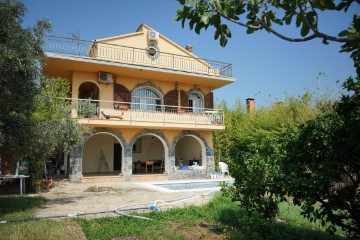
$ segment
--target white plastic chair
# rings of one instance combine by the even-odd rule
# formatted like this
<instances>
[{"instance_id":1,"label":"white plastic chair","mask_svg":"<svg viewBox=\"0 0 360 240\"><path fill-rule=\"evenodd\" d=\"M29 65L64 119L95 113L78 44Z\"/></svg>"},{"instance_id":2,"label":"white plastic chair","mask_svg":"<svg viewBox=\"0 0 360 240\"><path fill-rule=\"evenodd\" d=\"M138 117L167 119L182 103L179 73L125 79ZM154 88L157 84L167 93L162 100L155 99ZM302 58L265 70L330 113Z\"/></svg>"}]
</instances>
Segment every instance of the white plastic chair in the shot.
<instances>
[{"instance_id":1,"label":"white plastic chair","mask_svg":"<svg viewBox=\"0 0 360 240\"><path fill-rule=\"evenodd\" d=\"M227 172L228 176L230 176L228 168L228 165L227 164L223 162L219 162L220 173L221 173L223 177L224 177Z\"/></svg>"}]
</instances>

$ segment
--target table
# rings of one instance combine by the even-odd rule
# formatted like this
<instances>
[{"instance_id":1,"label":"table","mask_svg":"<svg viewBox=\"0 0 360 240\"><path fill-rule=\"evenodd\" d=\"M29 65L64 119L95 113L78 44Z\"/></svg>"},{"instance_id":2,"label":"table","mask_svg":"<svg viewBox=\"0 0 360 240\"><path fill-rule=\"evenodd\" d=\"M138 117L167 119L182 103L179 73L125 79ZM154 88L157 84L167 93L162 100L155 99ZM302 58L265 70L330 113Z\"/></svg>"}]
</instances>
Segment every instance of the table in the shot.
<instances>
[{"instance_id":1,"label":"table","mask_svg":"<svg viewBox=\"0 0 360 240\"><path fill-rule=\"evenodd\" d=\"M20 180L20 195L22 195L26 192L25 179L26 178L30 177L29 176L23 175L0 175L0 179L15 179L19 178Z\"/></svg>"},{"instance_id":2,"label":"table","mask_svg":"<svg viewBox=\"0 0 360 240\"><path fill-rule=\"evenodd\" d=\"M133 162L134 166L134 174L135 172L136 174L138 167L141 172L141 167L146 165L147 164L138 161L137 162Z\"/></svg>"}]
</instances>

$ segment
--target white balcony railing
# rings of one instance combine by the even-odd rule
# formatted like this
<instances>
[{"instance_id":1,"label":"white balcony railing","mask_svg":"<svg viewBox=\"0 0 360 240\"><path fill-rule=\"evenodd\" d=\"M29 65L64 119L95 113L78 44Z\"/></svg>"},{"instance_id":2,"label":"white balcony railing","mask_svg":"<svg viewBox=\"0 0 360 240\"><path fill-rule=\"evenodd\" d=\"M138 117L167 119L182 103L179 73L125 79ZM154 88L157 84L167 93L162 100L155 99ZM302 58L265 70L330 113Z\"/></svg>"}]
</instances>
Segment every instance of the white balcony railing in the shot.
<instances>
[{"instance_id":1,"label":"white balcony railing","mask_svg":"<svg viewBox=\"0 0 360 240\"><path fill-rule=\"evenodd\" d=\"M73 99L69 98L68 101L71 102L72 117L81 119L86 118L96 120L107 120L128 121L130 126L134 122L165 123L182 124L205 125L224 125L224 117L223 110L217 109L195 108L164 105L160 105L140 103L121 102L80 99Z\"/></svg>"}]
</instances>

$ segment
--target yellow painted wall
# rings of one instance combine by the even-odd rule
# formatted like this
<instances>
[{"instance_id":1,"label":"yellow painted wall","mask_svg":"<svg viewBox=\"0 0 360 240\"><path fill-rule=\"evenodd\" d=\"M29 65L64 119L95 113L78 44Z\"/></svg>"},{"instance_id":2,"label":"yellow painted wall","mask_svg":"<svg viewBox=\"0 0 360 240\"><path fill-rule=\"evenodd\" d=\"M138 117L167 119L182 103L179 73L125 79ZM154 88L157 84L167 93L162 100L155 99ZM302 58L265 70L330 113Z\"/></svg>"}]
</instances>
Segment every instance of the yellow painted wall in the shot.
<instances>
[{"instance_id":1,"label":"yellow painted wall","mask_svg":"<svg viewBox=\"0 0 360 240\"><path fill-rule=\"evenodd\" d=\"M113 44L115 45L126 46L135 48L144 49L147 47L148 43L147 36L148 28L143 28L142 31L130 34L120 35L121 36L105 39L101 39L97 42L102 43ZM188 52L185 48L180 46L176 44L170 40L160 35L159 39L157 43L157 44L160 49L160 52L169 53L177 55L186 56L190 56L194 57L194 55Z\"/></svg>"}]
</instances>

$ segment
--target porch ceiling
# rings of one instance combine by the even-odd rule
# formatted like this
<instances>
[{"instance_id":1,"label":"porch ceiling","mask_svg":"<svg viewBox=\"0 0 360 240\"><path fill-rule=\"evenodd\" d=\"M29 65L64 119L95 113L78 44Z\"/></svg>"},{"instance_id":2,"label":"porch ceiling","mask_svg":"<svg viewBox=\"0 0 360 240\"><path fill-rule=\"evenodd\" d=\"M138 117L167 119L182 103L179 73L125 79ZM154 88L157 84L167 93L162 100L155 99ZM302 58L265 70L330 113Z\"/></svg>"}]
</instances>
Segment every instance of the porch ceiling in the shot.
<instances>
[{"instance_id":1,"label":"porch ceiling","mask_svg":"<svg viewBox=\"0 0 360 240\"><path fill-rule=\"evenodd\" d=\"M173 82L193 84L200 86L211 87L213 90L229 84L236 80L233 78L227 78L197 73L187 72L155 67L130 64L93 59L86 57L65 55L63 54L46 53L48 58L45 66L44 67L44 74L51 76L59 76L71 79L72 71L97 72L101 71L106 72L110 72L121 77L142 78L140 79L155 80Z\"/></svg>"}]
</instances>

